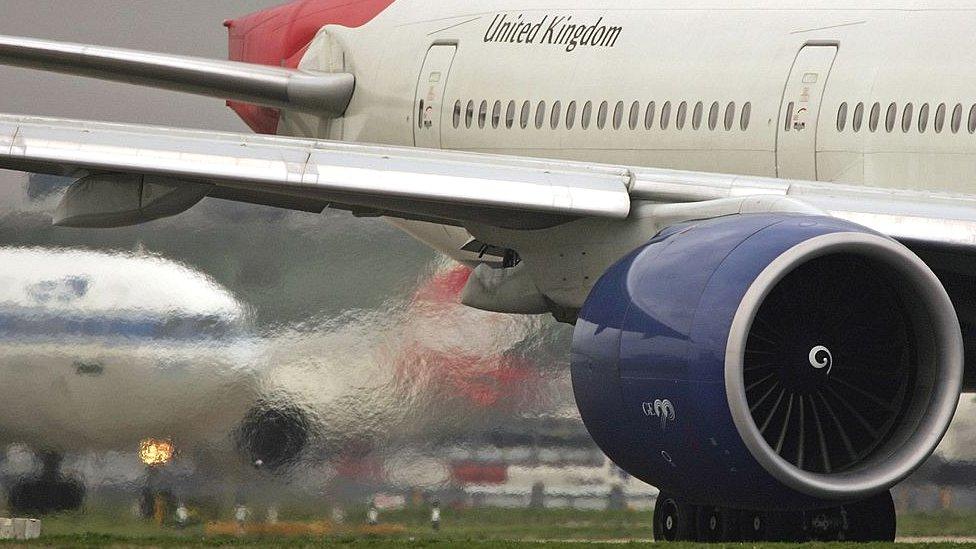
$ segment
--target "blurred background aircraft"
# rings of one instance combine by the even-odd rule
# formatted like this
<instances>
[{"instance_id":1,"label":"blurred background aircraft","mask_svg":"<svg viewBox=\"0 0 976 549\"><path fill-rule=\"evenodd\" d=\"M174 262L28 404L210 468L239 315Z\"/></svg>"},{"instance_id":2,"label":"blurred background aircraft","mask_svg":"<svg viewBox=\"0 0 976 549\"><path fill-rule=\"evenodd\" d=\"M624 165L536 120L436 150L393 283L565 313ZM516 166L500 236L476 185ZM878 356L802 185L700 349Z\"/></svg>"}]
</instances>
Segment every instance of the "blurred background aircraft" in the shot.
<instances>
[{"instance_id":1,"label":"blurred background aircraft","mask_svg":"<svg viewBox=\"0 0 976 549\"><path fill-rule=\"evenodd\" d=\"M10 504L17 511L43 512L77 507L85 494L141 494L150 485L186 498L220 489L231 500L267 500L269 483L285 491L298 485L356 503L378 492L474 490L480 500L516 501L528 498L542 477L557 485L570 465L584 485L566 487L559 492L566 498L604 500L621 478L586 437L574 409L565 360L557 349L568 333L549 320L486 313L460 306L457 298L470 272L429 257L416 257L394 297L369 308L329 307L331 295L308 303L304 316L289 312L287 299L252 307L241 295L260 301L266 289L292 277L291 269L315 270L328 279L341 267L322 259L289 265L282 244L294 235L287 213L230 211L240 206L215 204L212 214L270 241L248 254L278 273L253 286L231 277L235 293L200 271L151 251L151 238L175 249L168 256L184 261L183 247L194 248L204 261L230 253L224 240L204 244L184 227L194 227L192 220L138 239L123 250L90 239L83 243L25 238L0 251L6 293L0 292L0 371L11 394L0 407L0 443L13 445L5 474ZM32 175L19 182L21 209L4 220L17 228L43 216L66 180ZM171 444L176 457L139 467L139 442ZM653 490L631 480L644 502ZM301 290L284 287L283 295L302 295ZM319 287L307 272L308 287ZM356 269L352 258L343 268Z\"/></svg>"},{"instance_id":2,"label":"blurred background aircraft","mask_svg":"<svg viewBox=\"0 0 976 549\"><path fill-rule=\"evenodd\" d=\"M232 295L205 276L159 256L38 247L32 248L0 248L0 373L2 383L0 406L0 444L20 443L38 451L42 463L37 476L23 475L9 483L10 505L20 512L43 512L78 507L85 492L82 482L60 472L62 455L84 449L98 451L137 449L142 441L178 440L190 449L221 444L229 427L261 412L247 410L257 405L254 345L248 338L248 312Z\"/></svg>"}]
</instances>

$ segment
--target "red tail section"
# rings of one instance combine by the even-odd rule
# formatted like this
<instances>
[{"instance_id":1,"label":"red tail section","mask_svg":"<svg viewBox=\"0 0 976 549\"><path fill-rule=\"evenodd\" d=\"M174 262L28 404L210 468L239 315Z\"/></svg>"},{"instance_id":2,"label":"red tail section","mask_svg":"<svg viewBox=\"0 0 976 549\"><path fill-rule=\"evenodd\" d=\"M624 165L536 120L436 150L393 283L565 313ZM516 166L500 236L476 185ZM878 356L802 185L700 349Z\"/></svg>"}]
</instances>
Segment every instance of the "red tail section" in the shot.
<instances>
[{"instance_id":1,"label":"red tail section","mask_svg":"<svg viewBox=\"0 0 976 549\"><path fill-rule=\"evenodd\" d=\"M259 64L296 68L316 33L325 25L334 24L353 28L364 25L392 4L394 0L297 0L288 4L254 13L238 19L225 21L223 25L229 29L229 56L230 60ZM256 133L276 134L280 113L276 109L235 102L227 103Z\"/></svg>"}]
</instances>

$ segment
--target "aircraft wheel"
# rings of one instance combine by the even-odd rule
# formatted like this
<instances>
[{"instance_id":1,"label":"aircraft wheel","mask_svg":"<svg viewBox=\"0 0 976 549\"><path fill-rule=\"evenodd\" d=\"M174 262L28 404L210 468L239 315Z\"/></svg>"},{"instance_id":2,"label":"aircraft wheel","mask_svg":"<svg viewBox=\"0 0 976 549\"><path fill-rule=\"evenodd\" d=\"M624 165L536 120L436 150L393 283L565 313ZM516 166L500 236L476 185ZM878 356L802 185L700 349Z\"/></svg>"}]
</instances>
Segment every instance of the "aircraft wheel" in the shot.
<instances>
[{"instance_id":1,"label":"aircraft wheel","mask_svg":"<svg viewBox=\"0 0 976 549\"><path fill-rule=\"evenodd\" d=\"M658 541L696 541L696 530L697 515L695 507L669 494L662 492L656 501L654 513L654 539Z\"/></svg>"},{"instance_id":2,"label":"aircraft wheel","mask_svg":"<svg viewBox=\"0 0 976 549\"><path fill-rule=\"evenodd\" d=\"M841 516L841 528L838 534L838 538L843 541L868 542L891 542L895 541L897 519L894 503L890 491L886 491L873 497L854 503L841 506L838 511Z\"/></svg>"},{"instance_id":3,"label":"aircraft wheel","mask_svg":"<svg viewBox=\"0 0 976 549\"><path fill-rule=\"evenodd\" d=\"M714 506L703 506L698 508L697 519L697 541L708 542L723 542L736 541L738 532L735 523L735 512L730 509Z\"/></svg>"},{"instance_id":4,"label":"aircraft wheel","mask_svg":"<svg viewBox=\"0 0 976 549\"><path fill-rule=\"evenodd\" d=\"M19 515L42 515L79 509L83 504L85 489L81 483L72 479L54 479L39 478L21 482L13 486L10 491L8 500L11 511Z\"/></svg>"},{"instance_id":5,"label":"aircraft wheel","mask_svg":"<svg viewBox=\"0 0 976 549\"><path fill-rule=\"evenodd\" d=\"M810 540L810 534L805 527L805 516L804 512L798 511L794 512L786 511L771 511L766 513L765 520L766 518L764 541L781 542L802 542Z\"/></svg>"},{"instance_id":6,"label":"aircraft wheel","mask_svg":"<svg viewBox=\"0 0 976 549\"><path fill-rule=\"evenodd\" d=\"M820 510L791 512L777 511L736 510L713 506L694 506L666 493L659 495L654 512L654 539L660 541L690 541L713 542L758 541L791 542L826 541L894 542L896 531L896 511L889 491L865 500Z\"/></svg>"},{"instance_id":7,"label":"aircraft wheel","mask_svg":"<svg viewBox=\"0 0 976 549\"><path fill-rule=\"evenodd\" d=\"M767 539L767 513L763 511L747 510L742 510L738 512L737 523L739 540L746 542L763 541Z\"/></svg>"},{"instance_id":8,"label":"aircraft wheel","mask_svg":"<svg viewBox=\"0 0 976 549\"><path fill-rule=\"evenodd\" d=\"M886 492L861 501L834 507L796 513L770 513L767 525L767 541L802 542L815 541L893 542L895 538L896 528L896 513L890 492Z\"/></svg>"}]
</instances>

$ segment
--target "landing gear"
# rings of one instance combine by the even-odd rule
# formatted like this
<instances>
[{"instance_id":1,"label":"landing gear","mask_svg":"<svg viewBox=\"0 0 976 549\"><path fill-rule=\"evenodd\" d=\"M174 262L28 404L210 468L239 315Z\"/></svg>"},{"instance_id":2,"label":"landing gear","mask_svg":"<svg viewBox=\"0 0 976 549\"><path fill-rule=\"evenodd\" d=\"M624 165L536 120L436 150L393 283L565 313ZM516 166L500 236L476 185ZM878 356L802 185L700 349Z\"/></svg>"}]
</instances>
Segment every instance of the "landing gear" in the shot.
<instances>
[{"instance_id":1,"label":"landing gear","mask_svg":"<svg viewBox=\"0 0 976 549\"><path fill-rule=\"evenodd\" d=\"M736 531L738 535L738 541L749 542L767 540L767 528L768 518L766 512L760 511L743 510L738 512L737 517Z\"/></svg>"},{"instance_id":2,"label":"landing gear","mask_svg":"<svg viewBox=\"0 0 976 549\"><path fill-rule=\"evenodd\" d=\"M805 514L804 526L815 540L830 541L834 540L864 542L877 541L894 541L896 530L896 515L893 501L889 491L866 500L834 508L809 512Z\"/></svg>"},{"instance_id":3,"label":"landing gear","mask_svg":"<svg viewBox=\"0 0 976 549\"><path fill-rule=\"evenodd\" d=\"M733 539L737 533L736 528L735 511L725 508L713 506L700 506L697 510L697 526L698 540L706 542L719 542Z\"/></svg>"},{"instance_id":4,"label":"landing gear","mask_svg":"<svg viewBox=\"0 0 976 549\"><path fill-rule=\"evenodd\" d=\"M8 500L11 511L19 515L44 515L52 513L75 510L82 506L85 493L85 489L82 483L74 479L63 477L60 472L61 455L51 453L46 453L41 456L43 463L43 470L39 477L19 482L10 489Z\"/></svg>"},{"instance_id":5,"label":"landing gear","mask_svg":"<svg viewBox=\"0 0 976 549\"><path fill-rule=\"evenodd\" d=\"M654 513L654 536L656 540L710 542L761 541L803 542L808 541L894 541L896 518L893 501L889 491L865 500L819 510L794 512L739 510L714 506L692 505L663 491L659 496Z\"/></svg>"},{"instance_id":6,"label":"landing gear","mask_svg":"<svg viewBox=\"0 0 976 549\"><path fill-rule=\"evenodd\" d=\"M660 493L655 507L653 532L655 540L670 541L694 541L696 537L696 526L697 520L695 507L664 493Z\"/></svg>"}]
</instances>

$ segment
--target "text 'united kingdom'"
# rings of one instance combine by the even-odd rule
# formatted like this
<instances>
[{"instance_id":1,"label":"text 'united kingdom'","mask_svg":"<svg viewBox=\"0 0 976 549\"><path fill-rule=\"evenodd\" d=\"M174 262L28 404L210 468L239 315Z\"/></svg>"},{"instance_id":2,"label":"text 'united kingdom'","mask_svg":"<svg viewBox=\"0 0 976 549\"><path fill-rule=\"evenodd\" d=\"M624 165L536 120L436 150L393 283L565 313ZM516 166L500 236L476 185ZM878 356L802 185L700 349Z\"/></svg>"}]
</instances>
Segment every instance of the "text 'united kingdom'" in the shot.
<instances>
[{"instance_id":1,"label":"text 'united kingdom'","mask_svg":"<svg viewBox=\"0 0 976 549\"><path fill-rule=\"evenodd\" d=\"M573 20L573 16L562 16L546 15L540 20L528 20L521 14L514 18L506 14L497 14L488 28L484 37L484 42L490 43L532 44L565 46L566 52L572 52L578 47L615 47L623 27L604 25L602 16L593 24L578 23Z\"/></svg>"}]
</instances>

